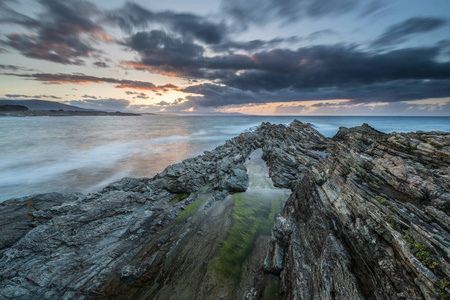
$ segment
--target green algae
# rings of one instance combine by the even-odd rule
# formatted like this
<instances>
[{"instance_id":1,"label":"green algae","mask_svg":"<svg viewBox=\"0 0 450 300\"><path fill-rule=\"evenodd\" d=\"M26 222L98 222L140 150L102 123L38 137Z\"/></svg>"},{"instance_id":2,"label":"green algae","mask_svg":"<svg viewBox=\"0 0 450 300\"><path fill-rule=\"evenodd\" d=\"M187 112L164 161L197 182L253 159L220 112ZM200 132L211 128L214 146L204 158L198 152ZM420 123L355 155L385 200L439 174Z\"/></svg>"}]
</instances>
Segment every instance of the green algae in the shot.
<instances>
[{"instance_id":1,"label":"green algae","mask_svg":"<svg viewBox=\"0 0 450 300\"><path fill-rule=\"evenodd\" d=\"M270 300L279 299L278 288L278 284L275 276L271 275L270 274L267 278L267 282L264 292L263 300Z\"/></svg>"},{"instance_id":2,"label":"green algae","mask_svg":"<svg viewBox=\"0 0 450 300\"><path fill-rule=\"evenodd\" d=\"M181 201L185 199L190 196L190 193L178 193L180 194L176 194L169 202L170 203L176 203Z\"/></svg>"},{"instance_id":3,"label":"green algae","mask_svg":"<svg viewBox=\"0 0 450 300\"><path fill-rule=\"evenodd\" d=\"M235 195L235 206L232 213L233 226L228 231L226 240L222 241L222 246L219 251L217 257L213 260L212 265L215 271L219 274L222 279L231 279L237 282L240 280L242 266L254 249L255 241L259 235L270 235L275 216L280 210L280 204L283 200L282 196L276 200L265 201L259 197L245 193L240 193Z\"/></svg>"},{"instance_id":4,"label":"green algae","mask_svg":"<svg viewBox=\"0 0 450 300\"><path fill-rule=\"evenodd\" d=\"M189 218L190 216L194 214L194 213L205 200L207 198L203 197L200 197L197 199L189 205L183 211L179 213L175 220L179 223L183 222Z\"/></svg>"}]
</instances>

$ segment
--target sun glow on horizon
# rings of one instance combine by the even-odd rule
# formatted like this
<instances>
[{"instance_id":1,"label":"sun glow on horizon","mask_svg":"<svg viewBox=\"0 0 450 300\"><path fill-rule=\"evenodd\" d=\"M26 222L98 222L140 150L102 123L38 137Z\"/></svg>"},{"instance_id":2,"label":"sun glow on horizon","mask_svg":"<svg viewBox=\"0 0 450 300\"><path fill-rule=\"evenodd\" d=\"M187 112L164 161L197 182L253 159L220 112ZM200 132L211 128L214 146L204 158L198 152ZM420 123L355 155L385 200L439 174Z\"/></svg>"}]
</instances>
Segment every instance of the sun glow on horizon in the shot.
<instances>
[{"instance_id":1,"label":"sun glow on horizon","mask_svg":"<svg viewBox=\"0 0 450 300\"><path fill-rule=\"evenodd\" d=\"M256 115L289 115L312 114L318 110L325 102L328 105L340 105L344 104L350 100L347 99L338 99L334 100L325 100L303 101L283 102L261 103L255 103L248 105L234 105L221 109L221 108L214 110L218 112L231 113L253 114Z\"/></svg>"}]
</instances>

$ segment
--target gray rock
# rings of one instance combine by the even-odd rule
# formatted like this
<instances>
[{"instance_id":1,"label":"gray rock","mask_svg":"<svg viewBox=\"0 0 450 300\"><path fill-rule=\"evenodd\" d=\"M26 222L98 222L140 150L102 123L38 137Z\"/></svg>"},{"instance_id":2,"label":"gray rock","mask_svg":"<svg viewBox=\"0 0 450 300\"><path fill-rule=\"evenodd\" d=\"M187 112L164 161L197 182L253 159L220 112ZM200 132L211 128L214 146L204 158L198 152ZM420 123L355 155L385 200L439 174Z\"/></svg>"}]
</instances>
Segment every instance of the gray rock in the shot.
<instances>
[{"instance_id":1,"label":"gray rock","mask_svg":"<svg viewBox=\"0 0 450 300\"><path fill-rule=\"evenodd\" d=\"M440 290L441 283L450 276L450 157L449 150L450 134L441 132L423 132L382 134L366 124L348 129L342 127L333 139L325 138L308 124L295 121L289 126L264 123L254 132L246 132L211 151L168 167L154 178L124 178L107 186L100 192L87 195L54 193L14 199L0 203L0 299L135 299L139 298L168 299L242 298L260 299L271 296L286 299L435 299L448 296L449 290ZM234 206L228 193L245 191L250 183L245 163L251 152L260 147L275 186L290 188L292 193L272 228L272 237L259 237L252 252L242 268L243 279L238 283L216 279L213 269L214 258L232 225L228 217Z\"/></svg>"}]
</instances>

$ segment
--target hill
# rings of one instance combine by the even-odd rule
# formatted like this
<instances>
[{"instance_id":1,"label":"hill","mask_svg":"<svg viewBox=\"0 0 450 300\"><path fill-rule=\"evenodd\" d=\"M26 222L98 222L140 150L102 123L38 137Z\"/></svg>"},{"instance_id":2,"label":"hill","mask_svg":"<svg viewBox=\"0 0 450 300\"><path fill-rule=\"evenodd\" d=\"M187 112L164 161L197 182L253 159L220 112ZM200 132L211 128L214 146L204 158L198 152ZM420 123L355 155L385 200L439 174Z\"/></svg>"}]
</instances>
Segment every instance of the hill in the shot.
<instances>
[{"instance_id":1,"label":"hill","mask_svg":"<svg viewBox=\"0 0 450 300\"><path fill-rule=\"evenodd\" d=\"M29 109L25 106L19 105L0 105L0 111L26 111Z\"/></svg>"},{"instance_id":2,"label":"hill","mask_svg":"<svg viewBox=\"0 0 450 300\"><path fill-rule=\"evenodd\" d=\"M59 110L61 109L67 111L95 111L92 109L88 109L56 102L52 101L38 100L0 100L0 105L19 105L26 106L30 110Z\"/></svg>"}]
</instances>

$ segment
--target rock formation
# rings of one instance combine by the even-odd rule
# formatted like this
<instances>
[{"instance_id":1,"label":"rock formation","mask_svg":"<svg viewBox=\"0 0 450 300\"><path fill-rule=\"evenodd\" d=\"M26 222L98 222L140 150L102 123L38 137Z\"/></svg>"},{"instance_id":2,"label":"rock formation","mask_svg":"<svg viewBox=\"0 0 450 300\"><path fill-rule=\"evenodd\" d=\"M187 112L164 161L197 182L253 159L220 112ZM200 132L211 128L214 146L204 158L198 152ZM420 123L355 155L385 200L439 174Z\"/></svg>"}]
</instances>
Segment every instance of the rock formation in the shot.
<instances>
[{"instance_id":1,"label":"rock formation","mask_svg":"<svg viewBox=\"0 0 450 300\"><path fill-rule=\"evenodd\" d=\"M0 204L0 298L11 299L337 299L450 299L450 134L442 132L382 133L365 124L350 129L342 127L332 139L326 138L309 125L295 121L289 126L264 123L255 131L242 133L214 150L171 166L153 178L125 178L108 186L98 193L86 195L76 193L36 195L7 201ZM254 153L260 153L267 164L271 181L255 183L254 173L266 173ZM280 195L273 186L291 190L288 199L272 200ZM279 205L284 206L275 219Z\"/></svg>"}]
</instances>

